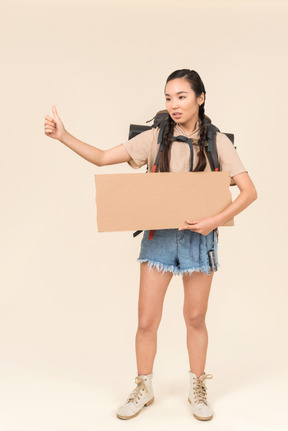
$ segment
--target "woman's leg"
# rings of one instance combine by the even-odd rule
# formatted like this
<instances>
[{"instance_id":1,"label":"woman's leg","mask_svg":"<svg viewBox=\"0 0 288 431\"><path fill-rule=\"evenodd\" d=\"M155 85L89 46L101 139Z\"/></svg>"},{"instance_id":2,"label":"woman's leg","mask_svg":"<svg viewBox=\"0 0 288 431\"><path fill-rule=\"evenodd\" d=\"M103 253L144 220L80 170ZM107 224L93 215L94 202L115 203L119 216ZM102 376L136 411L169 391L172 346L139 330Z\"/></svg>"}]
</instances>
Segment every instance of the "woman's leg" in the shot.
<instances>
[{"instance_id":1,"label":"woman's leg","mask_svg":"<svg viewBox=\"0 0 288 431\"><path fill-rule=\"evenodd\" d=\"M138 307L138 325L135 342L136 346L136 354L138 374L148 374L152 373L154 360L157 349L157 330L161 320L164 297L173 274L174 273L168 271L164 273L162 273L153 268L148 268L148 262L142 262L140 265L140 283Z\"/></svg>"},{"instance_id":2,"label":"woman's leg","mask_svg":"<svg viewBox=\"0 0 288 431\"><path fill-rule=\"evenodd\" d=\"M210 271L210 275L203 272L194 272L191 274L183 274L184 298L184 303L183 312L187 330L187 345L189 357L190 371L196 374L198 379L203 374L205 370L206 356L208 344L208 334L205 322L205 318L208 305L208 300L214 271Z\"/></svg>"}]
</instances>

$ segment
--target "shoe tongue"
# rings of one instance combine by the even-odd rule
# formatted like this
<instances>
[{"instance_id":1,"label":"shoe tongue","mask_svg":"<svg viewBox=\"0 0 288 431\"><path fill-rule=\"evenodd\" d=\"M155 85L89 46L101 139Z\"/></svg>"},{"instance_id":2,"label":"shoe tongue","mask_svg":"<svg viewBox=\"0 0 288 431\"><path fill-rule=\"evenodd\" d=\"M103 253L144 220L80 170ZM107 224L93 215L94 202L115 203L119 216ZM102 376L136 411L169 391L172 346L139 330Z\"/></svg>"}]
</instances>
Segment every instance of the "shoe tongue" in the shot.
<instances>
[{"instance_id":1,"label":"shoe tongue","mask_svg":"<svg viewBox=\"0 0 288 431\"><path fill-rule=\"evenodd\" d=\"M197 375L196 374L191 372L192 375L196 378L197 378ZM199 378L199 379L203 377L205 375L205 371Z\"/></svg>"}]
</instances>

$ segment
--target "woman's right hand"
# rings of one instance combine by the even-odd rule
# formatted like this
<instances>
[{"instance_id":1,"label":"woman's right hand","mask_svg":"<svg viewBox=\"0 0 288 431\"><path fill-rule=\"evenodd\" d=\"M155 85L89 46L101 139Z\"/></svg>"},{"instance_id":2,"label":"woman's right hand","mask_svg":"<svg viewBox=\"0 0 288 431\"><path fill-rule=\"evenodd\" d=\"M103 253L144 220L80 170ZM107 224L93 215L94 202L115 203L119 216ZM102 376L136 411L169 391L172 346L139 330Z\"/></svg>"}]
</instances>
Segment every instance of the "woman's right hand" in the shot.
<instances>
[{"instance_id":1,"label":"woman's right hand","mask_svg":"<svg viewBox=\"0 0 288 431\"><path fill-rule=\"evenodd\" d=\"M51 138L61 140L66 132L66 130L56 110L56 106L54 104L52 107L53 118L47 115L45 117L45 134Z\"/></svg>"}]
</instances>

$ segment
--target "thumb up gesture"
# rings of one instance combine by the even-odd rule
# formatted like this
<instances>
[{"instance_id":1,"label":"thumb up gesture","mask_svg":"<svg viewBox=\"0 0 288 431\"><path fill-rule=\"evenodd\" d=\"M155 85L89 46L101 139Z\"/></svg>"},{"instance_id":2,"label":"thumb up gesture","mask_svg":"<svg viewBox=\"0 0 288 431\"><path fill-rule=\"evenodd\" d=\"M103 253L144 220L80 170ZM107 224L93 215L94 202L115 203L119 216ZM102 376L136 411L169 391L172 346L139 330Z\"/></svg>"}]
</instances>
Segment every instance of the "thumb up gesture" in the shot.
<instances>
[{"instance_id":1,"label":"thumb up gesture","mask_svg":"<svg viewBox=\"0 0 288 431\"><path fill-rule=\"evenodd\" d=\"M45 116L45 134L51 138L61 140L66 131L62 122L57 112L55 104L54 106L53 104L52 109L53 118L48 115Z\"/></svg>"}]
</instances>

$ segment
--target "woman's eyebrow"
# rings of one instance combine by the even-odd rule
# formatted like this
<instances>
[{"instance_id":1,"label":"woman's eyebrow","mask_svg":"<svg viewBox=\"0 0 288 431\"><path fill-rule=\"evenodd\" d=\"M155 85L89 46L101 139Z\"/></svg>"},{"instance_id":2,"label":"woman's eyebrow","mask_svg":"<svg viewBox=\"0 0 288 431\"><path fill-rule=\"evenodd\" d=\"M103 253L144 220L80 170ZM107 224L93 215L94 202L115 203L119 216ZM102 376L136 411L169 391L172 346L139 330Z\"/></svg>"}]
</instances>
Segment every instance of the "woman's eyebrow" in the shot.
<instances>
[{"instance_id":1,"label":"woman's eyebrow","mask_svg":"<svg viewBox=\"0 0 288 431\"><path fill-rule=\"evenodd\" d=\"M185 91L181 91L176 93L176 94L185 93L189 93ZM171 96L167 93L165 93L165 96Z\"/></svg>"}]
</instances>

